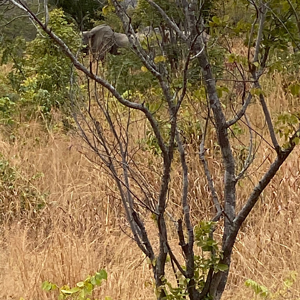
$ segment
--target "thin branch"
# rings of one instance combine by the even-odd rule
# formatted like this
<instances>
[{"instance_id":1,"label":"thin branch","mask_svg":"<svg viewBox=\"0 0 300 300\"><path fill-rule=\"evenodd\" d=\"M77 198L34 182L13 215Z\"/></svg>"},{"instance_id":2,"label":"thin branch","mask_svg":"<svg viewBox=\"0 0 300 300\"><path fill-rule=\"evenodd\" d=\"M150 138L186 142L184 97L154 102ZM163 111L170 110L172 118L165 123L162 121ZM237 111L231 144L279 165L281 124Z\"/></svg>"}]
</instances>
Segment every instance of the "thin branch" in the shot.
<instances>
[{"instance_id":1,"label":"thin branch","mask_svg":"<svg viewBox=\"0 0 300 300\"><path fill-rule=\"evenodd\" d=\"M183 86L180 97L177 103L176 108L176 115L178 112L179 108L180 108L184 98L186 94L187 88L187 84L188 80L187 78L188 74L188 70L190 59L190 53L189 53L185 62L185 63L183 71Z\"/></svg>"},{"instance_id":2,"label":"thin branch","mask_svg":"<svg viewBox=\"0 0 300 300\"><path fill-rule=\"evenodd\" d=\"M132 213L132 216L135 222L138 226L141 232L142 241L146 248L148 252L147 255L151 260L152 261L154 260L155 256L151 245L144 225L140 220L136 212L134 210Z\"/></svg>"},{"instance_id":3,"label":"thin branch","mask_svg":"<svg viewBox=\"0 0 300 300\"><path fill-rule=\"evenodd\" d=\"M214 183L210 172L209 169L207 161L205 157L205 141L207 133L208 124L209 116L206 120L204 129L202 133L202 139L200 145L200 149L199 154L200 160L202 163L207 180L209 189L211 193L212 199L213 202L217 212L218 215L222 210L214 185Z\"/></svg>"},{"instance_id":4,"label":"thin branch","mask_svg":"<svg viewBox=\"0 0 300 300\"><path fill-rule=\"evenodd\" d=\"M168 248L169 254L172 260L173 261L174 261L177 267L183 276L184 275L186 278L187 276L187 274L182 267L175 256L170 247L168 243Z\"/></svg>"},{"instance_id":5,"label":"thin branch","mask_svg":"<svg viewBox=\"0 0 300 300\"><path fill-rule=\"evenodd\" d=\"M281 152L280 151L280 147L277 140L270 113L265 100L263 93L262 92L259 94L259 98L266 120L269 131L273 146L277 153ZM258 81L255 83L255 87L259 89L261 89L261 87Z\"/></svg>"},{"instance_id":6,"label":"thin branch","mask_svg":"<svg viewBox=\"0 0 300 300\"><path fill-rule=\"evenodd\" d=\"M29 15L31 14L27 11L27 7L19 0L8 0L11 2L16 6L22 10L23 10L29 13Z\"/></svg>"},{"instance_id":7,"label":"thin branch","mask_svg":"<svg viewBox=\"0 0 300 300\"><path fill-rule=\"evenodd\" d=\"M187 38L174 22L173 22L162 8L152 0L146 0L148 4L149 4L155 8L167 22L170 26L177 34L182 40L187 41Z\"/></svg>"},{"instance_id":8,"label":"thin branch","mask_svg":"<svg viewBox=\"0 0 300 300\"><path fill-rule=\"evenodd\" d=\"M123 172L124 177L124 181L120 179L119 180L126 189L127 193L127 198L130 209L133 210L133 201L132 197L134 197L139 203L150 211L150 212L155 213L155 211L150 207L135 194L130 187L129 180L129 174L130 170L129 165L126 159L127 155L123 148L123 144L128 145L128 140L122 143L110 116L109 112L106 107L103 107L103 105L99 99L97 90L95 87L95 96L98 106L102 111L110 127L110 129L114 136L116 140L119 147L121 158L122 156L122 162L120 162ZM105 137L103 134L103 130L99 129L100 123L96 121L96 125L98 135L103 142L104 147L106 143L105 141ZM90 115L90 119L94 120L94 116ZM128 127L123 131L128 132ZM108 153L108 148L106 152Z\"/></svg>"},{"instance_id":9,"label":"thin branch","mask_svg":"<svg viewBox=\"0 0 300 300\"><path fill-rule=\"evenodd\" d=\"M252 66L250 64L250 54L252 41L254 33L256 23L257 23L259 17L259 13L258 8L255 3L254 1L248 1L255 7L256 11L256 17L251 26L250 35L249 34L248 49L247 55L248 59L248 66L250 71L252 68Z\"/></svg>"},{"instance_id":10,"label":"thin branch","mask_svg":"<svg viewBox=\"0 0 300 300\"><path fill-rule=\"evenodd\" d=\"M130 19L124 10L116 0L112 0L112 2L116 10L118 16L121 20L126 34L128 34L128 38L131 45L133 49L147 69L159 80L161 81L162 79L162 74L160 73L158 68L148 55L144 54L144 52L136 35L130 23ZM134 36L134 40L133 42L133 38Z\"/></svg>"},{"instance_id":11,"label":"thin branch","mask_svg":"<svg viewBox=\"0 0 300 300\"><path fill-rule=\"evenodd\" d=\"M201 49L199 49L201 50L197 52L199 53L196 53L192 58L191 56L191 60L193 60L199 57L205 49L205 45L203 45Z\"/></svg>"},{"instance_id":12,"label":"thin branch","mask_svg":"<svg viewBox=\"0 0 300 300\"><path fill-rule=\"evenodd\" d=\"M44 4L45 16L45 27L46 27L48 26L49 18L48 4L48 0L44 0Z\"/></svg>"},{"instance_id":13,"label":"thin branch","mask_svg":"<svg viewBox=\"0 0 300 300\"><path fill-rule=\"evenodd\" d=\"M287 0L291 7L293 11L294 15L296 19L298 29L299 35L300 33L300 20L297 12L295 8L290 0ZM296 46L299 48L299 45Z\"/></svg>"},{"instance_id":14,"label":"thin branch","mask_svg":"<svg viewBox=\"0 0 300 300\"><path fill-rule=\"evenodd\" d=\"M185 241L184 233L183 232L182 221L180 218L177 222L177 232L179 240L179 244L181 247L185 256L186 257L188 253L188 245Z\"/></svg>"},{"instance_id":15,"label":"thin branch","mask_svg":"<svg viewBox=\"0 0 300 300\"><path fill-rule=\"evenodd\" d=\"M17 16L9 20L8 22L1 26L0 27L1 28L6 26L18 19L26 17L27 19L28 17L28 15L20 15L18 16Z\"/></svg>"},{"instance_id":16,"label":"thin branch","mask_svg":"<svg viewBox=\"0 0 300 300\"><path fill-rule=\"evenodd\" d=\"M249 144L248 155L245 161L243 169L240 172L236 177L236 181L239 181L243 176L248 169L252 163L254 158L253 151L253 139L252 130L250 125L250 121L248 119L247 115L245 115L245 118L249 132Z\"/></svg>"},{"instance_id":17,"label":"thin branch","mask_svg":"<svg viewBox=\"0 0 300 300\"><path fill-rule=\"evenodd\" d=\"M210 106L213 112L217 132L218 142L220 146L222 153L223 161L225 169L224 180L224 194L225 204L224 208L226 213L230 218L230 219L234 219L235 215L236 198L235 191L236 193L235 183L235 163L227 132L226 120L222 108L220 101L218 97L216 89L216 85L208 59L205 53L202 53L199 58L200 65L204 71L203 72L203 76L205 80L207 87L207 92ZM225 218L225 226L224 239L230 231L231 224Z\"/></svg>"},{"instance_id":18,"label":"thin branch","mask_svg":"<svg viewBox=\"0 0 300 300\"><path fill-rule=\"evenodd\" d=\"M182 200L181 200L184 217L184 218L188 233L188 244L189 250L188 252L190 256L193 252L194 236L193 229L190 218L190 207L188 203L188 167L186 161L186 156L178 130L176 132L176 140L178 145L178 149L180 156L182 172L183 172L182 179L183 179L182 196ZM191 259L190 257L187 258Z\"/></svg>"},{"instance_id":19,"label":"thin branch","mask_svg":"<svg viewBox=\"0 0 300 300\"><path fill-rule=\"evenodd\" d=\"M139 201L140 201L138 197L133 194L132 190L129 189L128 180L126 182L126 174L124 174L125 182L123 182L117 172L114 162L114 158L112 157L112 153L108 146L99 122L94 119L89 109L88 114L94 125L96 129L97 135L94 132L90 127L86 119L87 118L83 118L91 133L93 138L100 139L101 144L103 149L106 154L106 160L103 156L99 151L96 145L94 146L86 135L84 131L78 121L75 115L75 119L78 123L80 129L84 135L85 139L88 144L102 160L110 171L109 175L114 179L119 190L125 211L127 219L129 223L136 242L139 247L147 256L151 257L150 249L147 245L147 250L143 245L145 239L145 235L138 226L138 231L136 226L131 217L131 214L133 210L133 205L131 197L133 196ZM95 97L99 107L102 111L106 119L110 126L116 140L121 143L110 118L109 113L103 106L102 102L100 102L97 90L96 89ZM120 150L122 158L122 167L124 164L124 153L121 146ZM125 192L122 187L122 186L125 187ZM143 242L139 239L141 238ZM121 168L124 170L124 167ZM126 192L127 198L125 195Z\"/></svg>"},{"instance_id":20,"label":"thin branch","mask_svg":"<svg viewBox=\"0 0 300 300\"><path fill-rule=\"evenodd\" d=\"M288 148L279 152L275 161L274 161L258 183L253 190L246 203L237 215L233 222L232 231L228 237L226 241L223 254L226 256L231 252L237 235L243 223L250 213L254 207L258 200L261 194L268 185L279 169L284 162L296 146L294 139L300 135L300 129L298 129L293 135L290 139L289 146Z\"/></svg>"},{"instance_id":21,"label":"thin branch","mask_svg":"<svg viewBox=\"0 0 300 300\"><path fill-rule=\"evenodd\" d=\"M259 9L259 24L258 35L256 40L255 51L254 55L253 62L254 63L258 62L258 56L260 52L260 48L261 42L263 38L263 31L266 14L266 6L264 2L264 0L261 0L261 5Z\"/></svg>"},{"instance_id":22,"label":"thin branch","mask_svg":"<svg viewBox=\"0 0 300 300\"><path fill-rule=\"evenodd\" d=\"M258 36L256 42L255 52L253 62L253 65L251 69L251 73L254 80L254 87L258 89L261 89L261 87L258 80L262 72L256 72L256 67L254 63L258 62L258 54L259 56L261 42L263 38L263 33L264 23L266 15L267 7L264 2L264 0L261 0L261 5L259 9L259 23ZM280 147L277 140L269 111L265 101L264 96L261 92L259 95L260 103L261 103L266 120L270 135L274 148L275 149L278 154L280 150ZM265 53L264 62L267 58L268 52Z\"/></svg>"},{"instance_id":23,"label":"thin branch","mask_svg":"<svg viewBox=\"0 0 300 300\"><path fill-rule=\"evenodd\" d=\"M226 125L228 128L240 120L245 114L248 107L250 103L252 98L252 94L250 93L249 92L248 96L241 109L238 111L233 119L226 122Z\"/></svg>"},{"instance_id":24,"label":"thin branch","mask_svg":"<svg viewBox=\"0 0 300 300\"><path fill-rule=\"evenodd\" d=\"M211 285L213 277L214 271L215 270L211 267L209 270L206 280L206 281L202 290L197 299L201 300L203 299L207 299L207 295L209 292Z\"/></svg>"}]
</instances>

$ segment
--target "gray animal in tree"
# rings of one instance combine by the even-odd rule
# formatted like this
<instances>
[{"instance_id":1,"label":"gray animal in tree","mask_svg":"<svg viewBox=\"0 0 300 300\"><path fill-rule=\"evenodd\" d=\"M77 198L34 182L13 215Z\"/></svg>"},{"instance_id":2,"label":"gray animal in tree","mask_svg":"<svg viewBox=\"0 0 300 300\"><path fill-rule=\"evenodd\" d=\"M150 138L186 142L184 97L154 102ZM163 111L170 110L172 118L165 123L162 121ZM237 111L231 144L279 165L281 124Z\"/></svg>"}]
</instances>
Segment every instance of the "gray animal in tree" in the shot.
<instances>
[{"instance_id":1,"label":"gray animal in tree","mask_svg":"<svg viewBox=\"0 0 300 300\"><path fill-rule=\"evenodd\" d=\"M118 48L124 48L129 47L130 43L128 38L126 34L114 32L110 26L106 25L100 25L95 27L89 31L84 31L82 34L82 40L84 45L86 45L86 52L90 51L94 59L103 61L107 52L108 52L114 55L118 55Z\"/></svg>"}]
</instances>

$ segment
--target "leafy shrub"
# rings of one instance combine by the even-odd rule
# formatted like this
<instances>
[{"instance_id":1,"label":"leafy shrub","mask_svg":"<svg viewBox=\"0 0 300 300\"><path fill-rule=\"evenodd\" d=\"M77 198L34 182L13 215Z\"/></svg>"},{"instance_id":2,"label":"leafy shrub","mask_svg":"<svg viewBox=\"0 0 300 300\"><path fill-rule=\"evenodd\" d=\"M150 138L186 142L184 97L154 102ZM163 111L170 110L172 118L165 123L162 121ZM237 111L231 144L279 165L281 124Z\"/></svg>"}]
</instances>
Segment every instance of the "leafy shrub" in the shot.
<instances>
[{"instance_id":1,"label":"leafy shrub","mask_svg":"<svg viewBox=\"0 0 300 300\"><path fill-rule=\"evenodd\" d=\"M15 111L15 109L16 103L13 101L7 96L3 97L0 97L0 123L5 124L12 125L14 122L14 118L13 120L12 116Z\"/></svg>"},{"instance_id":2,"label":"leafy shrub","mask_svg":"<svg viewBox=\"0 0 300 300\"><path fill-rule=\"evenodd\" d=\"M102 269L92 276L89 275L85 280L77 283L75 287L71 288L66 285L59 287L55 284L48 281L43 282L42 289L46 291L58 291L58 300L64 299L85 300L90 300L89 296L93 294L94 289L98 286L101 286L103 280L107 280L107 275L106 270ZM106 300L110 300L110 297L105 297Z\"/></svg>"},{"instance_id":3,"label":"leafy shrub","mask_svg":"<svg viewBox=\"0 0 300 300\"><path fill-rule=\"evenodd\" d=\"M143 72L142 68L142 64L135 54L125 49L120 49L122 52L122 54L117 56L110 55L107 60L107 68L108 70L107 79L115 85L120 93L122 94L126 91L145 92L151 87L157 87L158 83L157 81L150 72Z\"/></svg>"},{"instance_id":4,"label":"leafy shrub","mask_svg":"<svg viewBox=\"0 0 300 300\"><path fill-rule=\"evenodd\" d=\"M295 283L298 275L296 272L292 271L283 281L283 282L282 286L278 288L275 292L273 292L265 286L260 284L253 280L249 279L245 281L245 285L251 289L254 293L255 297L255 299L259 298L264 299L286 299L289 297L290 289Z\"/></svg>"},{"instance_id":5,"label":"leafy shrub","mask_svg":"<svg viewBox=\"0 0 300 300\"><path fill-rule=\"evenodd\" d=\"M35 39L27 44L25 66L26 64L26 78L21 84L20 89L22 106L33 107L35 112L42 113L45 117L50 117L50 112L53 107L62 109L64 113L68 113L68 105L66 105L69 93L70 77L75 76L72 72L70 60L63 54L61 50L50 38L39 33ZM62 10L55 9L50 14L49 27L61 38L62 38L72 51L76 52L79 48L81 44L81 40L73 24L69 24L66 19ZM28 112L32 111L28 108Z\"/></svg>"},{"instance_id":6,"label":"leafy shrub","mask_svg":"<svg viewBox=\"0 0 300 300\"><path fill-rule=\"evenodd\" d=\"M5 220L11 220L15 218L21 217L24 215L34 213L32 214L36 214L39 210L45 206L45 194L42 194L33 184L34 180L35 180L43 174L38 174L29 179L25 178L14 168L10 164L8 160L4 158L4 157L1 153L0 156L0 224Z\"/></svg>"},{"instance_id":7,"label":"leafy shrub","mask_svg":"<svg viewBox=\"0 0 300 300\"><path fill-rule=\"evenodd\" d=\"M222 258L222 253L219 248L218 242L212 238L211 232L212 233L216 224L216 223L208 221L201 221L194 229L195 241L197 245L201 250L201 255L194 255L195 269L194 278L198 289L200 290L204 288L205 283L210 269L212 269L216 272L228 270L228 266L220 263L220 259ZM188 295L187 287L188 283L188 279L183 276L179 271L176 274L177 283L177 287L173 287L172 284L165 279L165 285L161 287L165 290L166 295L166 299L174 300L178 300L185 299Z\"/></svg>"},{"instance_id":8,"label":"leafy shrub","mask_svg":"<svg viewBox=\"0 0 300 300\"><path fill-rule=\"evenodd\" d=\"M52 116L51 113L54 108L62 112L63 118L67 118L70 114L69 95L71 78L76 76L76 72L72 69L72 65L69 59L63 54L61 49L47 36L39 32L34 40L27 42L22 38L18 36L16 43L12 42L7 44L1 56L1 64L12 63L11 70L8 75L11 87L20 96L14 110L12 103L8 101L7 94L1 95L6 114L4 118L12 120L15 112L21 112L26 119L30 119L33 117L41 117L42 120L51 121ZM75 54L81 46L81 39L74 25L68 22L62 10L56 9L50 12L49 26L68 46ZM72 86L73 92L79 92L79 88Z\"/></svg>"}]
</instances>

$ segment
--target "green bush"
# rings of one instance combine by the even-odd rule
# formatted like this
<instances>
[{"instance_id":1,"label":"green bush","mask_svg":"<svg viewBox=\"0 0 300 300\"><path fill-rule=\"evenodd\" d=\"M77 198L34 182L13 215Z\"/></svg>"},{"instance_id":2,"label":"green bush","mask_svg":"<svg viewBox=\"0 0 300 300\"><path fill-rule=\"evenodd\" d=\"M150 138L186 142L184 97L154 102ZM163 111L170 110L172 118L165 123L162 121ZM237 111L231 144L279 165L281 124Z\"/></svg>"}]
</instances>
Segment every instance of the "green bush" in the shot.
<instances>
[{"instance_id":1,"label":"green bush","mask_svg":"<svg viewBox=\"0 0 300 300\"><path fill-rule=\"evenodd\" d=\"M27 44L25 64L26 68L26 79L23 80L20 86L20 91L22 107L28 106L28 112L37 112L42 114L48 118L53 107L61 109L63 113L68 114L69 108L68 100L69 94L70 78L76 76L72 69L70 60L64 55L59 47L48 37L38 33L36 38ZM79 34L75 30L74 25L68 23L62 10L55 9L50 14L49 26L53 32L61 38L68 46L72 51L76 53L80 47L81 41Z\"/></svg>"},{"instance_id":2,"label":"green bush","mask_svg":"<svg viewBox=\"0 0 300 300\"><path fill-rule=\"evenodd\" d=\"M12 64L12 69L7 76L9 80L11 90L19 96L15 104L9 101L7 91L0 94L2 101L0 110L5 110L5 116L1 118L4 120L13 120L15 112L22 112L21 115L27 120L38 117L42 120L49 122L52 120L52 109L59 110L62 114L62 119L68 118L70 114L69 93L70 95L70 80L77 76L73 68L70 59L66 57L60 48L46 35L39 32L34 40L27 42L22 38L18 37L15 42L8 43L1 55L1 64ZM81 46L81 38L76 29L75 25L68 22L62 10L54 9L50 14L49 26L53 32L63 40L74 53L78 52ZM80 88L73 85L72 90L75 94L80 92Z\"/></svg>"},{"instance_id":3,"label":"green bush","mask_svg":"<svg viewBox=\"0 0 300 300\"><path fill-rule=\"evenodd\" d=\"M94 275L90 277L90 275L83 281L78 282L75 287L72 288L66 285L59 287L55 284L48 281L42 282L42 289L46 291L54 291L58 292L58 299L61 300L67 299L80 300L90 300L89 296L93 295L93 292L97 286L101 286L103 280L107 280L107 272L103 269L99 271ZM105 297L105 300L111 300L111 297Z\"/></svg>"},{"instance_id":4,"label":"green bush","mask_svg":"<svg viewBox=\"0 0 300 300\"><path fill-rule=\"evenodd\" d=\"M268 288L265 286L260 284L253 280L249 279L245 281L245 285L250 288L253 292L255 297L253 298L256 299L286 299L290 298L290 291L292 287L296 282L297 278L297 272L293 271L283 280L282 286L277 288L278 289L274 292L273 292Z\"/></svg>"},{"instance_id":5,"label":"green bush","mask_svg":"<svg viewBox=\"0 0 300 300\"><path fill-rule=\"evenodd\" d=\"M12 167L7 159L0 153L0 224L4 221L9 221L14 219L19 218L27 214L35 214L41 209L45 206L45 194L41 193L34 185L33 182L43 174L37 174L30 178L26 178L21 174L19 173L17 169Z\"/></svg>"}]
</instances>

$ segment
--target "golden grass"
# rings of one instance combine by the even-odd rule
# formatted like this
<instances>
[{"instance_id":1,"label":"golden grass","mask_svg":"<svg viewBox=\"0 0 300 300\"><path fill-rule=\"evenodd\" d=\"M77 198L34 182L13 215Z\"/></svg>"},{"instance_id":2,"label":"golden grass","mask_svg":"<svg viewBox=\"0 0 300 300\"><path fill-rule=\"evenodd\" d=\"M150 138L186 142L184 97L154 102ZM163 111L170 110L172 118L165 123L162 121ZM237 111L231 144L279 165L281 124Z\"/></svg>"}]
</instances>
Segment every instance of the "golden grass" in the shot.
<instances>
[{"instance_id":1,"label":"golden grass","mask_svg":"<svg viewBox=\"0 0 300 300\"><path fill-rule=\"evenodd\" d=\"M95 293L96 299L103 299L106 295L116 300L154 299L152 273L146 260L133 241L123 231L126 227L121 205L112 180L106 173L91 163L77 150L81 148L83 142L77 137L43 132L36 123L32 122L27 128L23 128L15 143L0 142L0 152L9 159L13 166L22 170L22 174L29 178L41 171L44 175L34 183L39 190L48 193L46 208L35 218L19 218L14 222L1 226L0 271L0 299L56 299L54 293L46 293L41 290L41 283L46 279L59 285L68 284L73 285L101 268L105 268L108 273L108 279ZM300 173L299 149L297 148L263 194L259 203L242 229L235 246L230 277L223 299L253 299L252 291L244 285L245 280L252 279L267 286L274 292L282 289L284 279L293 271L300 273L300 259L298 254L300 247L299 187ZM194 225L198 221L211 218L211 205L206 181L195 149L191 146L188 161L193 170L190 174L190 189L189 194L193 211L192 216ZM238 193L238 203L242 205L253 186L258 181L269 164L268 156L272 157L270 148L263 144L257 155L257 159L250 171L251 180L242 180ZM268 89L268 103L275 114L291 104L282 90L280 76L276 75L273 82ZM222 195L222 165L216 160L217 152L211 147L208 156L210 166L213 171L218 195ZM169 200L171 204L177 204L181 189L180 171L174 168ZM300 285L298 280L287 293L284 299L296 299L300 297ZM260 114L253 105L251 111L252 122L256 126L262 128L264 123ZM151 240L156 241L156 226L150 219L146 224ZM152 184L154 189L159 188L152 173L147 178ZM176 237L171 235L171 247L176 248L178 244ZM160 161L152 163L152 168L159 170ZM180 216L182 212L174 210L176 217ZM264 160L265 164L258 168ZM177 247L176 253L181 253Z\"/></svg>"}]
</instances>

